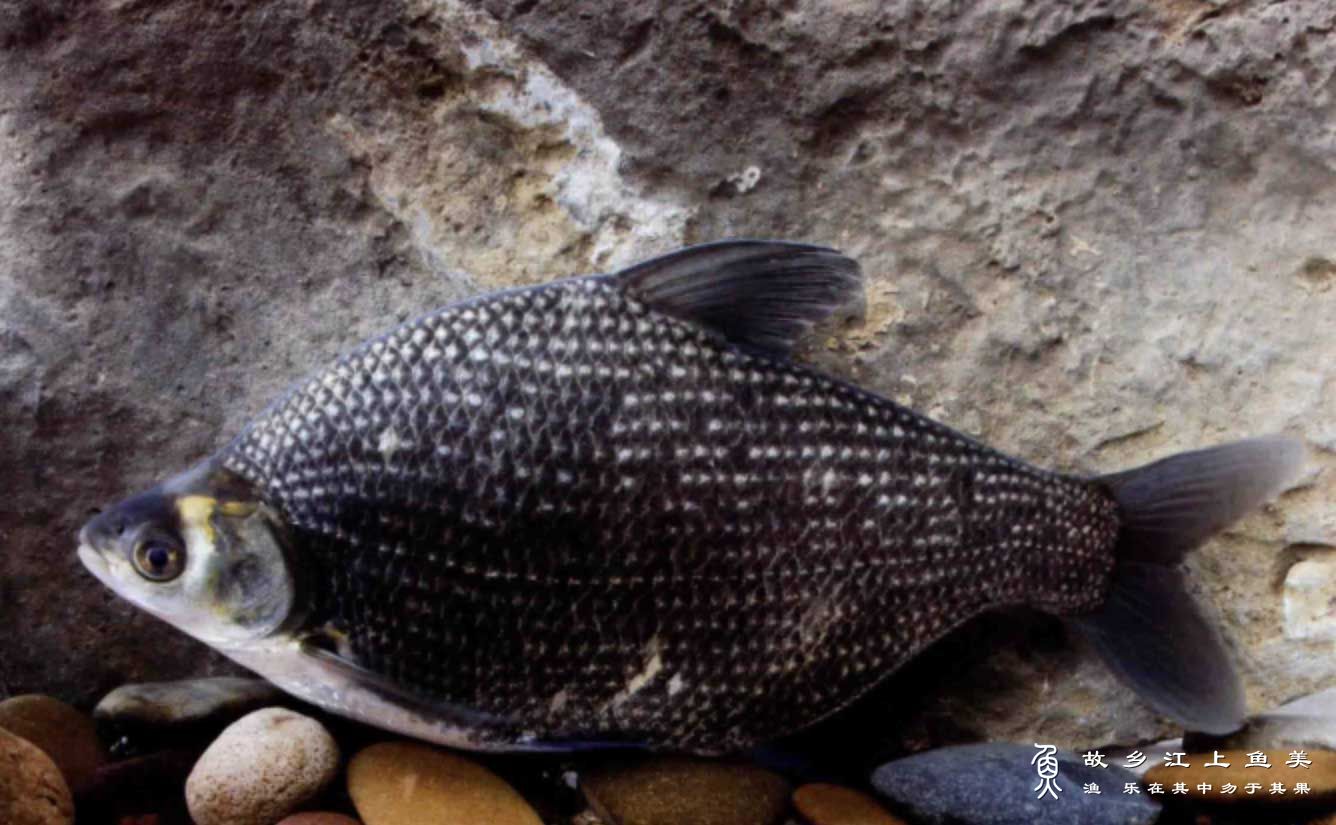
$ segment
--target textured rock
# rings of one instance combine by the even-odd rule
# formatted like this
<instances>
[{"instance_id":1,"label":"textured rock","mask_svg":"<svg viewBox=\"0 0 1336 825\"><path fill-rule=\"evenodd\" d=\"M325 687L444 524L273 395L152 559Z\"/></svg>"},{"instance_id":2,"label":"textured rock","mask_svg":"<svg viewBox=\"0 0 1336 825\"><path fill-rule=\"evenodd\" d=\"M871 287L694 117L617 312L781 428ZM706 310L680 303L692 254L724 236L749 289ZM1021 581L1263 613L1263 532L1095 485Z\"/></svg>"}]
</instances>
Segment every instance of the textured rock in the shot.
<instances>
[{"instance_id":1,"label":"textured rock","mask_svg":"<svg viewBox=\"0 0 1336 825\"><path fill-rule=\"evenodd\" d=\"M542 825L538 815L510 785L490 771L469 759L415 743L392 742L373 745L359 752L349 763L347 780L349 793L365 825L461 825L474 822L486 822L492 825Z\"/></svg>"},{"instance_id":2,"label":"textured rock","mask_svg":"<svg viewBox=\"0 0 1336 825\"><path fill-rule=\"evenodd\" d=\"M253 712L229 726L201 756L186 781L185 792L190 814L197 825L270 825L312 799L334 779L339 765L338 745L319 722L286 709L272 708Z\"/></svg>"},{"instance_id":3,"label":"textured rock","mask_svg":"<svg viewBox=\"0 0 1336 825\"><path fill-rule=\"evenodd\" d=\"M308 812L286 817L276 825L360 825L357 820L342 814L327 812Z\"/></svg>"},{"instance_id":4,"label":"textured rock","mask_svg":"<svg viewBox=\"0 0 1336 825\"><path fill-rule=\"evenodd\" d=\"M1270 749L1252 752L1265 754L1265 765L1251 765L1248 750L1230 750L1183 754L1180 759L1187 767L1160 764L1148 771L1142 779L1148 790L1156 783L1162 785L1164 794L1171 794L1174 784L1182 783L1185 796L1218 804L1252 804L1308 806L1336 801L1336 751L1317 750L1301 751ZM1311 763L1305 767L1287 762L1299 753ZM1295 793L1295 783L1306 783L1310 790L1305 794ZM1273 783L1280 783L1284 790L1273 792ZM1227 792L1226 783L1234 785L1234 790ZM1220 765L1208 766L1213 761Z\"/></svg>"},{"instance_id":5,"label":"textured rock","mask_svg":"<svg viewBox=\"0 0 1336 825\"><path fill-rule=\"evenodd\" d=\"M1336 557L1324 555L1315 558L1305 559L1293 564L1286 573L1284 581L1284 629L1287 637L1293 639L1336 640L1336 609L1333 605L1333 599L1336 595Z\"/></svg>"},{"instance_id":6,"label":"textured rock","mask_svg":"<svg viewBox=\"0 0 1336 825\"><path fill-rule=\"evenodd\" d=\"M0 821L9 825L71 825L74 820L74 807L69 789L54 762L35 745L4 730L0 730Z\"/></svg>"},{"instance_id":7,"label":"textured rock","mask_svg":"<svg viewBox=\"0 0 1336 825\"><path fill-rule=\"evenodd\" d=\"M90 783L95 773L107 758L92 721L87 715L68 705L48 696L30 694L13 697L0 703L0 727L38 746L55 762L72 791L77 794Z\"/></svg>"},{"instance_id":8,"label":"textured rock","mask_svg":"<svg viewBox=\"0 0 1336 825\"><path fill-rule=\"evenodd\" d=\"M794 806L811 825L904 825L904 821L888 813L878 802L867 795L849 788L826 784L809 784L798 788L793 795Z\"/></svg>"},{"instance_id":9,"label":"textured rock","mask_svg":"<svg viewBox=\"0 0 1336 825\"><path fill-rule=\"evenodd\" d=\"M606 820L617 825L771 825L778 822L788 807L789 789L785 781L773 773L748 765L735 765L713 761L664 757L629 763L622 761L605 768L587 772L581 778L581 787L594 810Z\"/></svg>"},{"instance_id":10,"label":"textured rock","mask_svg":"<svg viewBox=\"0 0 1336 825\"><path fill-rule=\"evenodd\" d=\"M1158 818L1161 805L1142 794L1123 794L1124 783L1137 781L1133 775L1106 761L1107 767L1087 767L1081 758L1058 752L1057 791L1040 799L1036 766L1031 761L1039 751L1030 746L992 743L937 749L888 763L874 771L872 784L924 823L967 823L971 825L1029 825L1038 821L1051 825L1148 825ZM1086 794L1083 789L1090 782L1100 787L1100 794Z\"/></svg>"},{"instance_id":11,"label":"textured rock","mask_svg":"<svg viewBox=\"0 0 1336 825\"><path fill-rule=\"evenodd\" d=\"M1290 564L1328 552L1327 503L1336 491L1336 370L1333 134L1334 11L1329 4L966 1L926 14L913 2L682 4L655 12L635 3L503 0L331 4L91 3L10 0L0 20L0 469L11 491L0 508L0 533L17 552L0 554L0 624L29 629L0 641L0 692L48 691L81 705L120 683L224 671L221 659L108 593L77 567L71 536L92 509L212 451L291 378L396 319L483 289L608 267L681 242L730 235L783 235L836 244L861 257L870 276L869 318L809 358L1034 462L1083 473L1118 469L1173 451L1261 431L1291 431L1315 446L1312 482L1194 555L1189 568L1238 657L1252 708L1266 707L1336 680L1328 639L1286 637L1281 583ZM854 745L880 738L901 749L981 737L1077 746L1093 741L1146 741L1178 733L1127 692L1054 618L975 622L886 690L897 702L869 702Z\"/></svg>"}]
</instances>

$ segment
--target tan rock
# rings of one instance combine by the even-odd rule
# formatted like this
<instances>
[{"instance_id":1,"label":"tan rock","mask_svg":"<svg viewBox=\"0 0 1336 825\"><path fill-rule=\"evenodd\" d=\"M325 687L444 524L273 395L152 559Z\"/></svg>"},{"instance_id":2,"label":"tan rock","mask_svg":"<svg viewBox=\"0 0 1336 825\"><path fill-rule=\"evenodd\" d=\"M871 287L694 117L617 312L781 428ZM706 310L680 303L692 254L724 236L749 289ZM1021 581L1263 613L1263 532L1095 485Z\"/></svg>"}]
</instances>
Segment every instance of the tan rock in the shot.
<instances>
[{"instance_id":1,"label":"tan rock","mask_svg":"<svg viewBox=\"0 0 1336 825\"><path fill-rule=\"evenodd\" d=\"M7 731L0 730L0 823L7 825L72 825L74 817L74 808L71 793L60 771L52 760L37 746Z\"/></svg>"},{"instance_id":2,"label":"tan rock","mask_svg":"<svg viewBox=\"0 0 1336 825\"><path fill-rule=\"evenodd\" d=\"M871 796L849 788L823 783L803 785L794 792L793 801L796 808L813 825L904 825L904 821L886 811L884 807Z\"/></svg>"},{"instance_id":3,"label":"tan rock","mask_svg":"<svg viewBox=\"0 0 1336 825\"><path fill-rule=\"evenodd\" d=\"M276 825L361 825L357 820L343 814L330 812L306 812L286 817Z\"/></svg>"},{"instance_id":4,"label":"tan rock","mask_svg":"<svg viewBox=\"0 0 1336 825\"><path fill-rule=\"evenodd\" d=\"M1322 750L1299 751L1311 764L1307 767L1289 767L1287 763L1296 749L1273 749L1254 751L1230 749L1185 755L1179 759L1189 767L1174 767L1163 764L1164 754L1156 754L1162 763L1147 771L1143 779L1144 788L1156 783L1163 786L1163 799L1174 799L1173 788L1176 783L1184 783L1187 797L1225 804L1311 805L1315 803L1336 800L1336 751ZM1270 767L1250 766L1249 753L1263 753ZM1298 783L1305 783L1310 791L1305 794L1297 794L1294 789ZM1271 793L1273 782L1284 785L1284 793ZM1226 763L1229 767L1207 767L1210 762ZM1235 786L1233 792L1225 793L1226 784Z\"/></svg>"},{"instance_id":5,"label":"tan rock","mask_svg":"<svg viewBox=\"0 0 1336 825\"><path fill-rule=\"evenodd\" d=\"M269 707L246 715L225 729L197 761L186 782L186 802L196 825L271 825L317 795L336 776L340 755L335 741L318 721L286 709Z\"/></svg>"},{"instance_id":6,"label":"tan rock","mask_svg":"<svg viewBox=\"0 0 1336 825\"><path fill-rule=\"evenodd\" d=\"M0 727L31 742L47 754L60 770L68 786L75 791L87 787L96 771L107 759L106 753L100 742L92 719L68 704L49 696L30 694L13 697L0 702Z\"/></svg>"},{"instance_id":7,"label":"tan rock","mask_svg":"<svg viewBox=\"0 0 1336 825\"><path fill-rule=\"evenodd\" d=\"M514 788L492 772L471 760L421 744L405 742L389 742L373 745L359 752L349 763L347 780L349 793L362 820L368 825L541 825L541 819Z\"/></svg>"},{"instance_id":8,"label":"tan rock","mask_svg":"<svg viewBox=\"0 0 1336 825\"><path fill-rule=\"evenodd\" d=\"M581 786L592 807L604 818L619 825L770 825L780 820L787 810L789 787L781 777L754 766L664 756L629 765L619 765L592 771L582 778Z\"/></svg>"}]
</instances>

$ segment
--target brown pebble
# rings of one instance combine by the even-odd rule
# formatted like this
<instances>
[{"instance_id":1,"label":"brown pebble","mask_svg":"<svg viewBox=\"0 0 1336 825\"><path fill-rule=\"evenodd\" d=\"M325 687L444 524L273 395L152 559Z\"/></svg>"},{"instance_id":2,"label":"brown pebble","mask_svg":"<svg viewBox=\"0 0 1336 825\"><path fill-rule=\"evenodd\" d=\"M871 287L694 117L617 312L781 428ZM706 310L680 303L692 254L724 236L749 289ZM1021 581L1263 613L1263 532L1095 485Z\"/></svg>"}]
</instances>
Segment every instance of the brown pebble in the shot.
<instances>
[{"instance_id":1,"label":"brown pebble","mask_svg":"<svg viewBox=\"0 0 1336 825\"><path fill-rule=\"evenodd\" d=\"M1151 796L1163 800L1190 798L1221 804L1311 805L1336 800L1336 750L1272 749L1263 750L1271 767L1247 767L1249 750L1219 750L1219 760L1214 759L1216 752L1188 754L1180 759L1190 767L1172 767L1164 764L1164 754L1154 754L1161 762L1145 773L1141 784L1148 790L1152 783L1163 785L1163 793ZM1287 767L1286 762L1294 750L1302 750L1311 762L1311 767ZM1294 787L1299 782L1307 783L1311 791L1306 794L1295 794ZM1186 785L1186 794L1173 794L1172 789L1177 782ZM1285 789L1283 793L1271 793L1272 783L1282 783ZM1227 762L1230 767L1205 767L1211 761ZM1223 786L1228 783L1235 786L1233 793L1223 793ZM1262 785L1248 793L1249 782ZM1203 784L1211 786L1209 790L1198 789Z\"/></svg>"},{"instance_id":2,"label":"brown pebble","mask_svg":"<svg viewBox=\"0 0 1336 825\"><path fill-rule=\"evenodd\" d=\"M883 806L870 796L855 790L830 784L818 783L801 786L793 793L793 801L796 808L813 825L905 825L904 821L888 813Z\"/></svg>"},{"instance_id":3,"label":"brown pebble","mask_svg":"<svg viewBox=\"0 0 1336 825\"><path fill-rule=\"evenodd\" d=\"M47 754L58 767L72 791L77 794L91 781L98 768L108 760L100 742L92 719L71 706L52 697L35 694L27 694L0 701L0 727L33 743Z\"/></svg>"},{"instance_id":4,"label":"brown pebble","mask_svg":"<svg viewBox=\"0 0 1336 825\"><path fill-rule=\"evenodd\" d=\"M280 821L277 825L361 825L358 821L344 814L329 812L307 812L289 816Z\"/></svg>"},{"instance_id":5,"label":"brown pebble","mask_svg":"<svg viewBox=\"0 0 1336 825\"><path fill-rule=\"evenodd\" d=\"M789 788L784 779L755 766L673 757L661 757L630 765L620 765L590 771L582 778L581 786L591 806L604 818L622 825L772 825L782 818L788 808Z\"/></svg>"},{"instance_id":6,"label":"brown pebble","mask_svg":"<svg viewBox=\"0 0 1336 825\"><path fill-rule=\"evenodd\" d=\"M53 761L37 746L5 730L0 730L0 821L6 825L72 825L74 815L73 799L65 780Z\"/></svg>"},{"instance_id":7,"label":"brown pebble","mask_svg":"<svg viewBox=\"0 0 1336 825\"><path fill-rule=\"evenodd\" d=\"M541 825L541 820L531 806L504 780L472 760L417 743L387 741L361 750L350 762L347 773L348 789L358 813L366 825L522 825Z\"/></svg>"}]
</instances>

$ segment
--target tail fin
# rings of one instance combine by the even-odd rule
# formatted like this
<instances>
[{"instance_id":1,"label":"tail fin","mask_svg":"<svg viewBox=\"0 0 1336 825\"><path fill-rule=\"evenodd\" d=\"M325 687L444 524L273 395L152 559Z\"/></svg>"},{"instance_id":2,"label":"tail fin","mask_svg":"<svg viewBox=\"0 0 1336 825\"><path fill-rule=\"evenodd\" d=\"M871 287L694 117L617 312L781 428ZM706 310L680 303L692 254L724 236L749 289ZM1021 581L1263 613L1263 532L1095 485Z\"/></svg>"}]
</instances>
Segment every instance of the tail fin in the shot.
<instances>
[{"instance_id":1,"label":"tail fin","mask_svg":"<svg viewBox=\"0 0 1336 825\"><path fill-rule=\"evenodd\" d=\"M1107 601L1099 610L1076 620L1116 675L1138 692L1151 706L1192 730L1215 734L1229 733L1241 726L1245 712L1241 687L1219 635L1202 617L1185 586L1181 570L1176 567L1188 551L1284 490L1295 478L1304 460L1304 448L1298 441L1281 437L1267 437L1176 455L1139 468L1096 479L1108 489L1118 504L1121 523L1112 585Z\"/></svg>"}]
</instances>

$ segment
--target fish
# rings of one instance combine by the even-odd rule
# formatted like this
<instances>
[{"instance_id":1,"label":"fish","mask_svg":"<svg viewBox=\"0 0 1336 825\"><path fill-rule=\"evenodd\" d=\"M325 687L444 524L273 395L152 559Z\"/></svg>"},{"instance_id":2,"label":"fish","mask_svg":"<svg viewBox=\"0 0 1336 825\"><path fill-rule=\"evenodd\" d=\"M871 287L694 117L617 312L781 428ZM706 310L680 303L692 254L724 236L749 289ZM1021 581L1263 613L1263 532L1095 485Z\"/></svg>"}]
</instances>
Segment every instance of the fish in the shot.
<instances>
[{"instance_id":1,"label":"fish","mask_svg":"<svg viewBox=\"0 0 1336 825\"><path fill-rule=\"evenodd\" d=\"M1167 457L1132 470L1087 478L1040 469L795 358L794 343L864 295L861 266L835 249L788 241L730 240L688 247L616 271L487 294L440 308L360 345L279 396L212 456L94 516L80 531L78 556L93 576L130 603L202 641L296 697L343 716L419 739L471 750L554 751L617 746L715 755L741 751L821 722L856 701L924 649L973 617L1001 608L1026 607L1066 619L1151 708L1192 730L1221 734L1239 728L1247 708L1225 644L1189 593L1181 564L1187 552L1291 486L1306 460L1301 440L1266 436Z\"/></svg>"}]
</instances>

